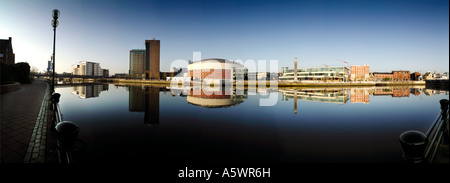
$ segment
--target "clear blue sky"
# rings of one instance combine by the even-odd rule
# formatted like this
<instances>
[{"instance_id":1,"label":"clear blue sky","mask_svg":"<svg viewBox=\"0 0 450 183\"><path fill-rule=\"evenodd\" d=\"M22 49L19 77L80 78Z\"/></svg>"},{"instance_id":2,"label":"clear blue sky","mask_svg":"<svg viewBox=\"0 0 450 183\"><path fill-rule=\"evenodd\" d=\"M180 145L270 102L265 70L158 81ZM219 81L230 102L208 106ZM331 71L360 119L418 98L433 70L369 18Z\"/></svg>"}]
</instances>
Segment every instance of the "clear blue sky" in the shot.
<instances>
[{"instance_id":1,"label":"clear blue sky","mask_svg":"<svg viewBox=\"0 0 450 183\"><path fill-rule=\"evenodd\" d=\"M111 74L129 72L129 49L145 49L144 41L152 37L161 40L161 71L169 71L170 63L177 59L191 60L193 51L202 51L202 58L223 58L231 60L279 60L278 71L283 66L293 67L293 57L299 57L299 67L320 67L324 64L331 66L344 65L336 59L346 60L351 65L370 64L370 72L399 70L448 72L449 64L449 0L443 0L392 0L356 1L330 0L286 1L242 0L181 1L83 0L61 0L57 1L41 0L0 0L0 39L12 38L17 63L26 61L44 71L52 53L53 39L53 31L51 25L51 11L56 8L61 10L60 23L57 29L56 54L56 72L71 72L71 66L83 60L99 62L102 68L110 69Z\"/></svg>"}]
</instances>

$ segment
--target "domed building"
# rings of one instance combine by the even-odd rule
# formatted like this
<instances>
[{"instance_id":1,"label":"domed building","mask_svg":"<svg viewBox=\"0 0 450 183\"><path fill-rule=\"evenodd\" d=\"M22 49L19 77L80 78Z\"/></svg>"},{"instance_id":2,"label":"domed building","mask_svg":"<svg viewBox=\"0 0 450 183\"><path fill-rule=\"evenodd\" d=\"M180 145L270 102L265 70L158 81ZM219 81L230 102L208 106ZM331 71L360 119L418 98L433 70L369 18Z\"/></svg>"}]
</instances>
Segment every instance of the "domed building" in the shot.
<instances>
[{"instance_id":1,"label":"domed building","mask_svg":"<svg viewBox=\"0 0 450 183\"><path fill-rule=\"evenodd\" d=\"M244 75L246 68L242 64L224 59L214 58L205 59L188 64L188 72L189 77L191 77L193 82L209 83L220 84L224 85L225 84L230 84L236 82L236 80L244 80Z\"/></svg>"}]
</instances>

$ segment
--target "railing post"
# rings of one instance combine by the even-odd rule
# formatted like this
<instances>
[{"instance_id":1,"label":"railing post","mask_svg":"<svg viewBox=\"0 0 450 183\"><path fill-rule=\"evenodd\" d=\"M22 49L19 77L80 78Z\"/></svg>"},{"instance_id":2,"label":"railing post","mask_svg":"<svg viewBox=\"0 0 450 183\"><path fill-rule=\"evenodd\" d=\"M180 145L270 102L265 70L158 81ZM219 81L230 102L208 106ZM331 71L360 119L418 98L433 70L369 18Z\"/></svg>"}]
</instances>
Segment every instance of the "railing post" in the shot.
<instances>
[{"instance_id":1,"label":"railing post","mask_svg":"<svg viewBox=\"0 0 450 183\"><path fill-rule=\"evenodd\" d=\"M407 131L401 134L399 139L403 150L403 158L409 163L424 163L425 161L424 152L425 154L425 149L428 143L428 139L426 135L423 133L419 131L415 131L411 130L412 131Z\"/></svg>"}]
</instances>

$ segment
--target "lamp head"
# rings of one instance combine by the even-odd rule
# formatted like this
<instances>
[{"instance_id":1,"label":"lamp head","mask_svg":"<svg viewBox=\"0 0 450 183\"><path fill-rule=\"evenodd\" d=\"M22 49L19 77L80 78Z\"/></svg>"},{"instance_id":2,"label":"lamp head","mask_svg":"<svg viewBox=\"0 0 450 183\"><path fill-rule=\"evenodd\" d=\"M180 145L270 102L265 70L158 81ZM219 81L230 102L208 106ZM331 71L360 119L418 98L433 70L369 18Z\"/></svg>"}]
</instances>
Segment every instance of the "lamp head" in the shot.
<instances>
[{"instance_id":1,"label":"lamp head","mask_svg":"<svg viewBox=\"0 0 450 183\"><path fill-rule=\"evenodd\" d=\"M55 19L58 19L60 15L60 11L57 9L53 9L52 13L52 17Z\"/></svg>"}]
</instances>

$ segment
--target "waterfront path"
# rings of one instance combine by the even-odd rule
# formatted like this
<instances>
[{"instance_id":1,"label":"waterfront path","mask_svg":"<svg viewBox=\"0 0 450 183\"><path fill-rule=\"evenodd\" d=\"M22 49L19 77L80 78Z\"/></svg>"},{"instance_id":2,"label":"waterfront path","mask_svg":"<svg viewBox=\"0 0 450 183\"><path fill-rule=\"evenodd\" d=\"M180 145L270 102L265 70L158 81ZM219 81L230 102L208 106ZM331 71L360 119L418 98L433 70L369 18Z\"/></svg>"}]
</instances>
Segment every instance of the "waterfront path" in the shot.
<instances>
[{"instance_id":1,"label":"waterfront path","mask_svg":"<svg viewBox=\"0 0 450 183\"><path fill-rule=\"evenodd\" d=\"M49 106L49 87L47 83L42 81L35 81L31 84L22 84L20 90L1 95L0 119L1 123L0 129L1 133L0 142L0 163L27 163L31 162L35 163L40 162L45 162L45 146L47 130L47 118Z\"/></svg>"}]
</instances>

